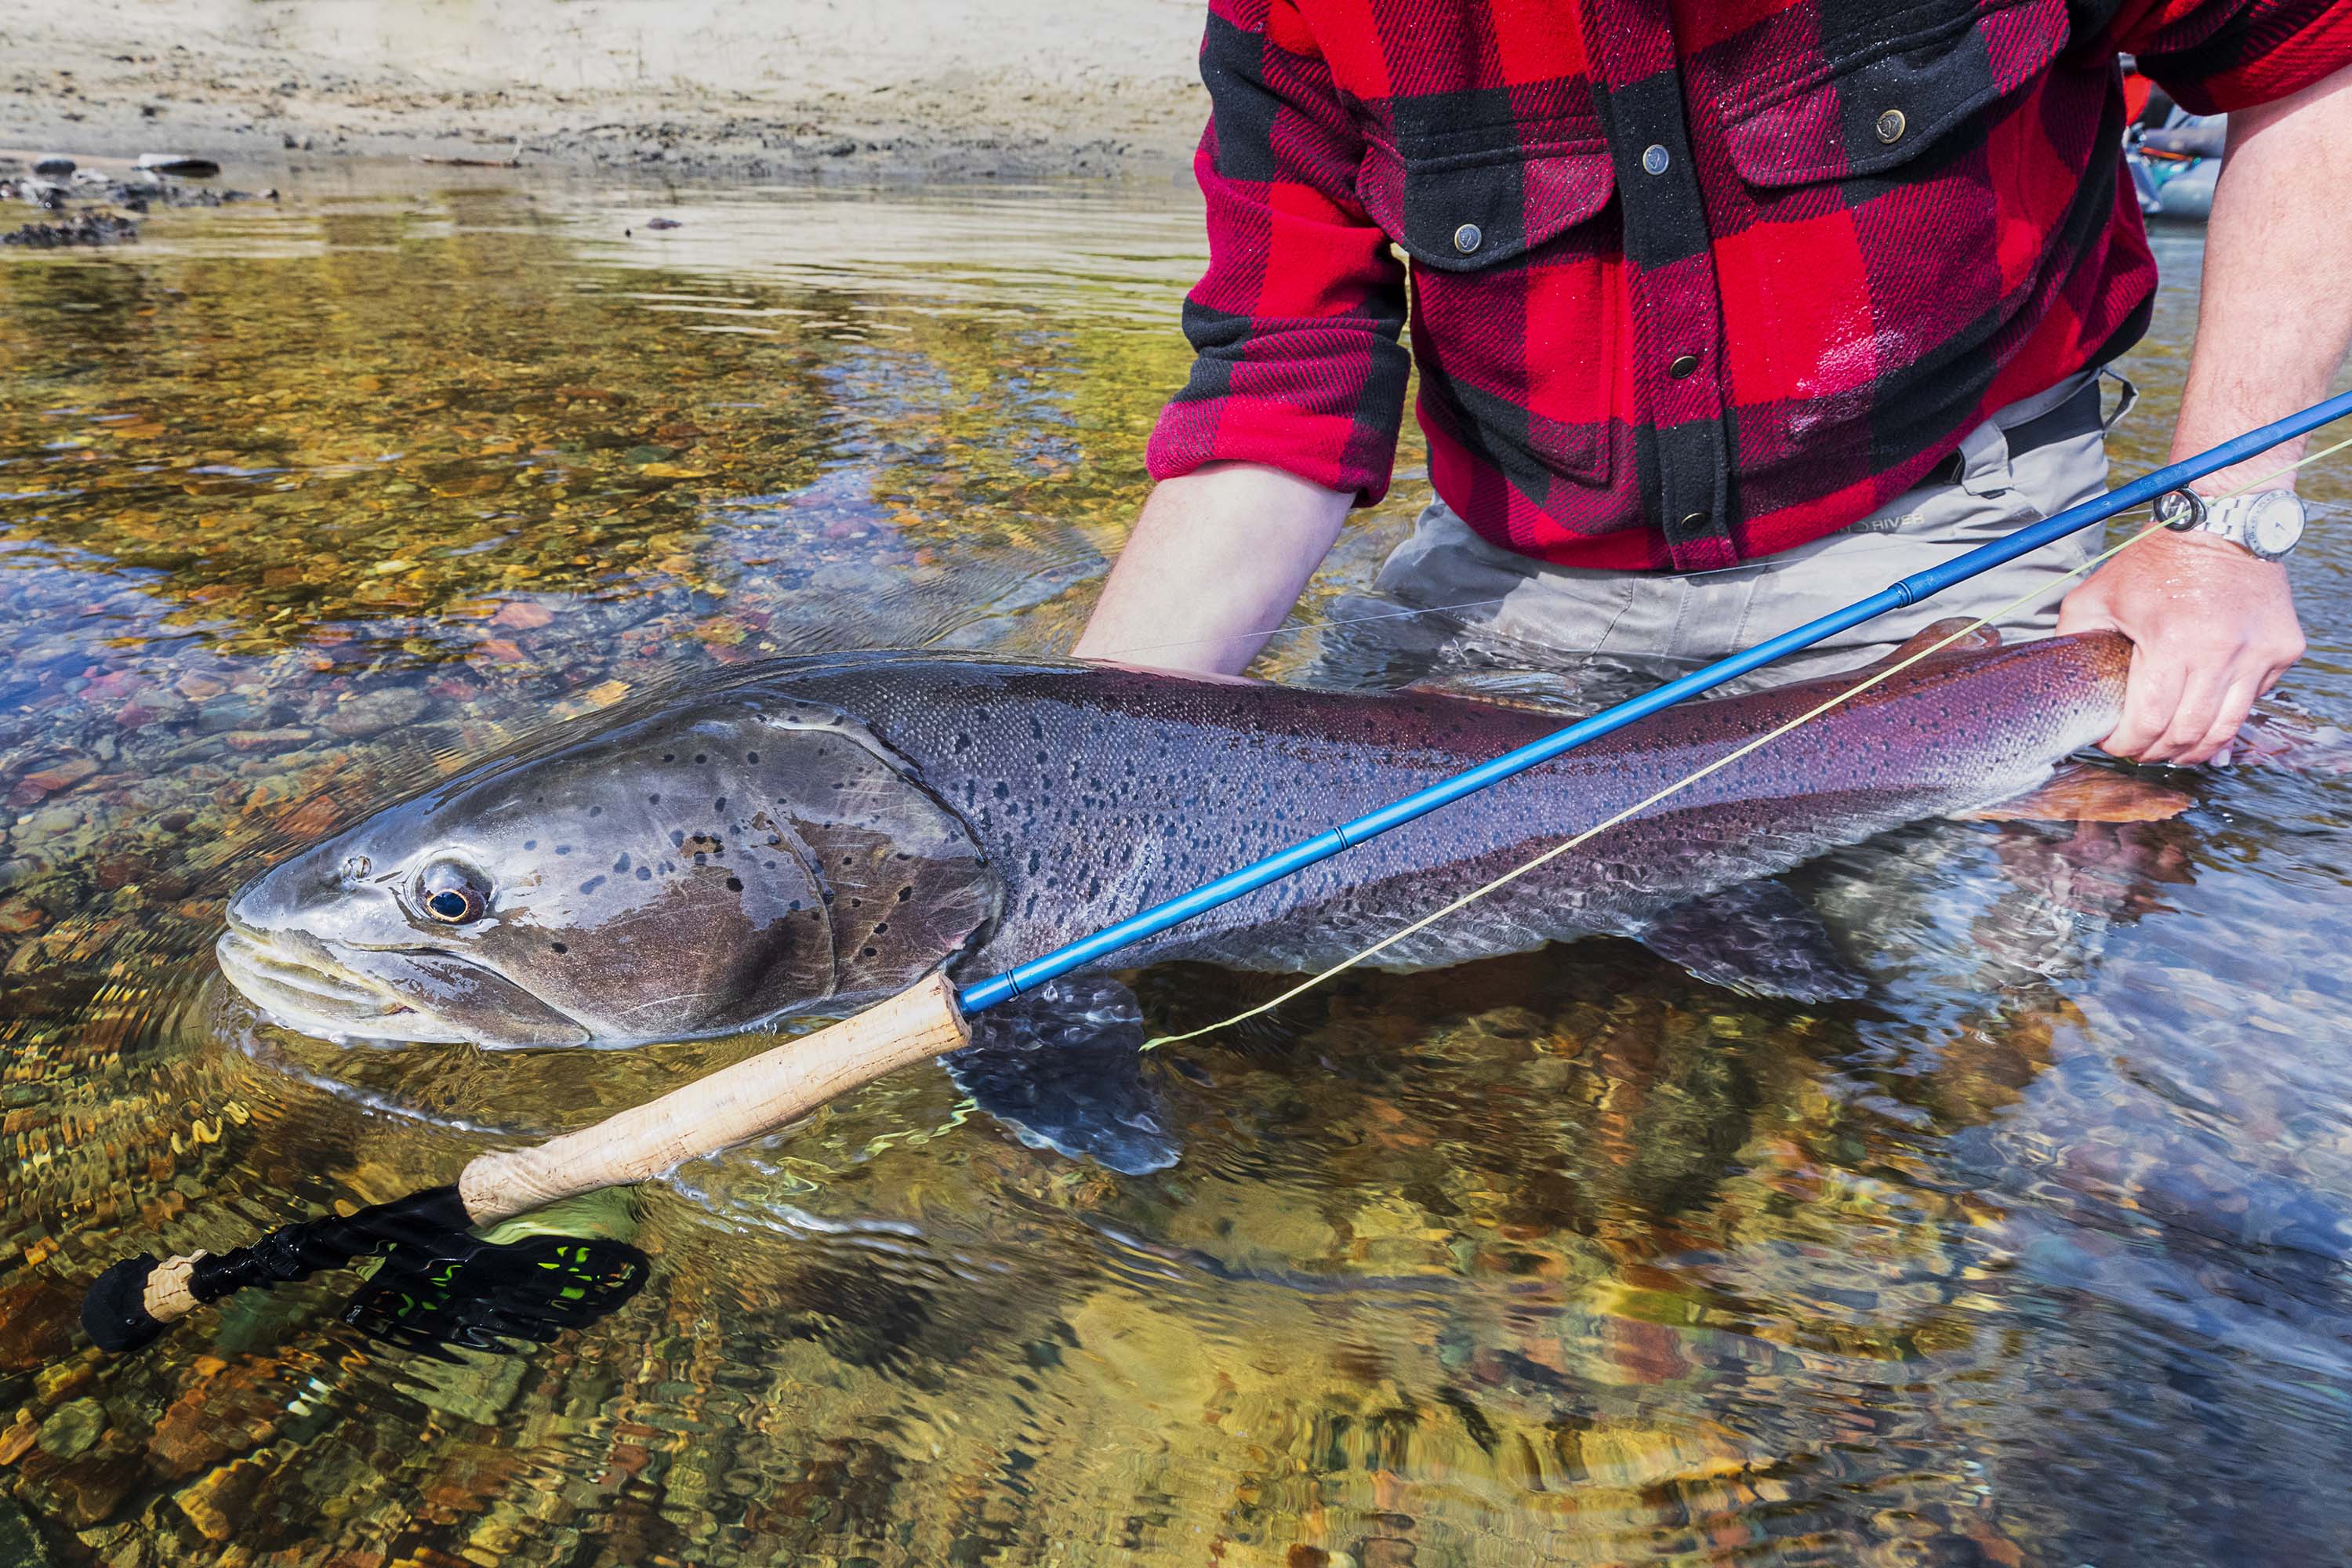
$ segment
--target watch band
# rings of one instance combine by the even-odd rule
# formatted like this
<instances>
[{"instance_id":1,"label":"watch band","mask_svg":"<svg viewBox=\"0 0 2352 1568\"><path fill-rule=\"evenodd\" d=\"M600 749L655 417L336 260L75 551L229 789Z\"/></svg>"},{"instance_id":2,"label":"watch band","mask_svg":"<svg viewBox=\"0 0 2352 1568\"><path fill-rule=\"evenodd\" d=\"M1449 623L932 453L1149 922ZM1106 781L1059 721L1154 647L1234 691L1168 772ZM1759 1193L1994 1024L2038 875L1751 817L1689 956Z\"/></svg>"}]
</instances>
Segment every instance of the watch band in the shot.
<instances>
[{"instance_id":1,"label":"watch band","mask_svg":"<svg viewBox=\"0 0 2352 1568\"><path fill-rule=\"evenodd\" d=\"M2291 489L2261 490L2209 500L2184 488L2159 496L2151 509L2157 520L2174 531L2203 531L2242 547L2259 559L2276 562L2292 551L2302 537L2306 518L2303 502Z\"/></svg>"}]
</instances>

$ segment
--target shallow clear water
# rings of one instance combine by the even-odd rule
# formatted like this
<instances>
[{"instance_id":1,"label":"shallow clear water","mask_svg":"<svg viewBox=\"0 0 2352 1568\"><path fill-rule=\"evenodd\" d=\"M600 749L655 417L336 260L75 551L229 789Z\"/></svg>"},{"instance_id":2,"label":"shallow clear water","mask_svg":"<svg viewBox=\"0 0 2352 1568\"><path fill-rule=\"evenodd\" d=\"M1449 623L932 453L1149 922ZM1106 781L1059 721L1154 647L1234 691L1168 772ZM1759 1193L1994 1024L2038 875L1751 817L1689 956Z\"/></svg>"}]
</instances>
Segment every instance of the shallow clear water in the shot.
<instances>
[{"instance_id":1,"label":"shallow clear water","mask_svg":"<svg viewBox=\"0 0 2352 1568\"><path fill-rule=\"evenodd\" d=\"M2340 779L2280 769L2193 776L2190 815L2128 827L1928 824L1831 858L1801 877L1878 983L1873 1001L1811 1011L1711 991L1627 944L1600 942L1420 977L1349 979L1272 1038L1193 1045L1171 1083L1186 1157L1158 1176L1118 1178L1018 1144L919 1068L856 1093L793 1132L581 1215L651 1255L649 1286L609 1319L514 1355L394 1352L339 1322L352 1275L247 1295L112 1363L68 1340L80 1282L125 1252L229 1247L284 1220L444 1179L496 1139L576 1125L748 1047L743 1041L610 1054L341 1049L263 1026L217 984L207 948L227 891L275 856L537 723L752 657L846 646L1064 647L1141 493L1140 438L1185 364L1174 309L1199 253L1193 197L1180 189L842 193L622 190L541 174L289 171L281 205L158 215L135 249L0 263L0 1147L15 1163L0 1215L0 1551L113 1563L1255 1563L2322 1562L2352 1532L2352 1071L2339 954L2352 930ZM2322 720L2351 720L2344 460L2312 479L2330 513L2295 566L2315 650L2291 691ZM2124 473L2158 451L2193 316L2196 238L2170 235L2158 331L2127 363L2152 395L2117 447ZM1361 584L1425 493L1410 450L1396 499L1353 531L1304 614ZM1141 978L1155 1019L1196 1022L1262 992L1199 969ZM1314 669L1313 631L1280 640L1268 673Z\"/></svg>"}]
</instances>

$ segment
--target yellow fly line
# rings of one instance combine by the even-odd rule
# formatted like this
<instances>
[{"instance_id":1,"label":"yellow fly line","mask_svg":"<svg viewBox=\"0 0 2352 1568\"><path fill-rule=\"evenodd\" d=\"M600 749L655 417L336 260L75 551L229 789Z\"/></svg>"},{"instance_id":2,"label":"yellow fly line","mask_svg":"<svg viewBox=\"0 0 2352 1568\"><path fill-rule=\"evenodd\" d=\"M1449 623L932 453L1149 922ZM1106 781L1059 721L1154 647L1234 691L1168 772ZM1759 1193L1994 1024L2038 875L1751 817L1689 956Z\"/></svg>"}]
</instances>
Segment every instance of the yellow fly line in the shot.
<instances>
[{"instance_id":1,"label":"yellow fly line","mask_svg":"<svg viewBox=\"0 0 2352 1568\"><path fill-rule=\"evenodd\" d=\"M1856 684L1599 823L1550 847L1501 875L1261 1004L1196 1029L1150 1039L1143 1049L1192 1039L1266 1013L1370 958L1392 945L1495 892L1607 831L1835 709L1857 696L1990 624L2045 596L2053 585L2045 584L1966 624L1928 647L1874 672ZM2224 500L2258 489L2308 464L2352 447L2352 437L2259 477L2211 500ZM2060 575L2058 582L2084 574L2166 528L2163 523L2154 523Z\"/></svg>"}]
</instances>

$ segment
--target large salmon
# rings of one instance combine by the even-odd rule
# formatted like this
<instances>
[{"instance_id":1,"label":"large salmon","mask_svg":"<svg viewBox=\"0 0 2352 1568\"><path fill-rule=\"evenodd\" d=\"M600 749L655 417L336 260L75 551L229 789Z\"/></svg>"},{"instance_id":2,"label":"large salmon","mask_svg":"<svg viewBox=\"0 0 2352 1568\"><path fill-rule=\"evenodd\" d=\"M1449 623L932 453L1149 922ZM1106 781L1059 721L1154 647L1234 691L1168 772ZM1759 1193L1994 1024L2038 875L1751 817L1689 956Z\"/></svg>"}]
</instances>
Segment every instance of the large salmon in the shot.
<instances>
[{"instance_id":1,"label":"large salmon","mask_svg":"<svg viewBox=\"0 0 2352 1568\"><path fill-rule=\"evenodd\" d=\"M710 1035L894 992L945 964L959 977L992 973L1557 727L1558 716L1437 694L1348 695L1058 663L913 653L790 659L571 725L389 808L274 868L235 897L218 957L231 981L280 1022L312 1034L520 1046L621 1044ZM1815 998L1852 993L1809 911L1765 877L1903 823L2019 795L2116 724L2129 653L2120 637L2094 635L1939 654L1380 956L1386 967L1433 966L1602 931L1638 937L1704 978L1765 994ZM1843 677L1669 710L1129 950L1120 967L1182 958L1276 972L1322 967L1853 684ZM1010 1007L964 1071L1046 1140L1128 1167L1165 1162L1133 1100L1045 1107L1021 1079L1045 1026ZM1132 1048L1132 1002L1099 983L1056 993L1084 999L1093 1020L1053 1023L1060 1035ZM1091 1116L1129 1124L1108 1139L1080 1126ZM1097 1055L1084 1076L1124 1082Z\"/></svg>"}]
</instances>

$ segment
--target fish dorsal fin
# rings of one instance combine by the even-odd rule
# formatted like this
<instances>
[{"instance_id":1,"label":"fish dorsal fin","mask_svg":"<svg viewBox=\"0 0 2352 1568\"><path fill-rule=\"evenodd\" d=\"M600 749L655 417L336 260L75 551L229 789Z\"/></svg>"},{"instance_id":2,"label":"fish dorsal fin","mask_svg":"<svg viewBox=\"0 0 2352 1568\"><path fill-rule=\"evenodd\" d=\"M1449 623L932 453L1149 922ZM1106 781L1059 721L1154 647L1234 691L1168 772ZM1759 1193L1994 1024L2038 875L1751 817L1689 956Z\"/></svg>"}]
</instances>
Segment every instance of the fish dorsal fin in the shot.
<instances>
[{"instance_id":1,"label":"fish dorsal fin","mask_svg":"<svg viewBox=\"0 0 2352 1568\"><path fill-rule=\"evenodd\" d=\"M2189 795L2088 763L2063 765L2043 784L2018 797L1955 814L1959 820L2002 821L2041 820L2045 821L2117 823L2166 820L2180 815L2195 803Z\"/></svg>"},{"instance_id":2,"label":"fish dorsal fin","mask_svg":"<svg viewBox=\"0 0 2352 1568\"><path fill-rule=\"evenodd\" d=\"M1972 617L1950 616L1929 624L1859 673L1881 669L1923 653L1971 625ZM1947 653L1988 651L2002 645L1998 628L1980 625L1937 651Z\"/></svg>"}]
</instances>

